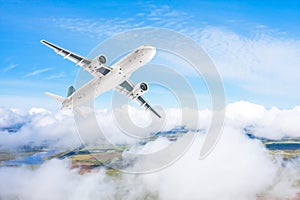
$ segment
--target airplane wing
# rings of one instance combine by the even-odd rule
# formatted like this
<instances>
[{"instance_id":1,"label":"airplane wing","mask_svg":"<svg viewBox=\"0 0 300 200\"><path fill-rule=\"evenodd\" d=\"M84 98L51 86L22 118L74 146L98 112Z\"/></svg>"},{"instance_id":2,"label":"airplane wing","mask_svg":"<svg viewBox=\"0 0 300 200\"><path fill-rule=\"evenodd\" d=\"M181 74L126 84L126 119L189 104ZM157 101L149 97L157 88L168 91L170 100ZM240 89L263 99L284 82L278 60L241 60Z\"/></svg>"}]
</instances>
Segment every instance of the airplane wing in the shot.
<instances>
[{"instance_id":1,"label":"airplane wing","mask_svg":"<svg viewBox=\"0 0 300 200\"><path fill-rule=\"evenodd\" d=\"M134 85L130 79L127 79L115 88L118 92L125 94L127 96L129 96L131 92L134 88ZM143 96L140 96L134 100L136 101L147 110L149 110L154 113L157 117L161 118L161 117L150 105L145 99Z\"/></svg>"},{"instance_id":2,"label":"airplane wing","mask_svg":"<svg viewBox=\"0 0 300 200\"><path fill-rule=\"evenodd\" d=\"M91 62L90 60L74 53L73 53L70 51L60 47L45 40L41 40L41 44L42 43L51 48L58 54L64 57L64 58L69 60L82 67L85 65L89 65Z\"/></svg>"},{"instance_id":3,"label":"airplane wing","mask_svg":"<svg viewBox=\"0 0 300 200\"><path fill-rule=\"evenodd\" d=\"M73 62L77 65L81 66L84 70L88 71L92 76L96 77L100 77L104 76L112 70L109 67L103 66L99 68L96 69L91 66L92 61L84 57L74 53L70 51L56 45L45 40L41 40L41 44L42 43L51 48L58 54L69 60Z\"/></svg>"}]
</instances>

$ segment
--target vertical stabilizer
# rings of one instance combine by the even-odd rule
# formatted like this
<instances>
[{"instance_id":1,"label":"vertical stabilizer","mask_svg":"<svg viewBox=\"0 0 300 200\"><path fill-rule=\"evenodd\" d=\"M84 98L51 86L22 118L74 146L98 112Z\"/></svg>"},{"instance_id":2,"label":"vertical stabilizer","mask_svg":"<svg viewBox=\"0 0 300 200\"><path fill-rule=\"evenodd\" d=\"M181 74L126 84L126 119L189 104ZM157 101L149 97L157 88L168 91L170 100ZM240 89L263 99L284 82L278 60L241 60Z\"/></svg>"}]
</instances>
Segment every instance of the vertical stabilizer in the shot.
<instances>
[{"instance_id":1,"label":"vertical stabilizer","mask_svg":"<svg viewBox=\"0 0 300 200\"><path fill-rule=\"evenodd\" d=\"M71 86L68 88L67 97L68 97L72 95L76 90L74 87L75 86Z\"/></svg>"}]
</instances>

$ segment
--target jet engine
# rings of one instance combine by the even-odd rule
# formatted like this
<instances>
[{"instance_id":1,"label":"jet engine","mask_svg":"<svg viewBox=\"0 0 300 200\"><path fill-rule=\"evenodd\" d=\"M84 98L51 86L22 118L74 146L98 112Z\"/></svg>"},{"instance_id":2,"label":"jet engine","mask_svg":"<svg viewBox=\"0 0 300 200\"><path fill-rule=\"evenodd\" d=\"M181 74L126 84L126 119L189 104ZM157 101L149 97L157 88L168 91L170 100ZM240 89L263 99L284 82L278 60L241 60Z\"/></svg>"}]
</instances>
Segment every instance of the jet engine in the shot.
<instances>
[{"instance_id":1,"label":"jet engine","mask_svg":"<svg viewBox=\"0 0 300 200\"><path fill-rule=\"evenodd\" d=\"M104 55L100 55L98 58L100 64L102 65L106 64L107 60L105 56Z\"/></svg>"},{"instance_id":2,"label":"jet engine","mask_svg":"<svg viewBox=\"0 0 300 200\"><path fill-rule=\"evenodd\" d=\"M131 95L132 99L135 99L142 95L146 92L148 91L148 84L144 82L143 82L136 84L133 90L132 91Z\"/></svg>"}]
</instances>

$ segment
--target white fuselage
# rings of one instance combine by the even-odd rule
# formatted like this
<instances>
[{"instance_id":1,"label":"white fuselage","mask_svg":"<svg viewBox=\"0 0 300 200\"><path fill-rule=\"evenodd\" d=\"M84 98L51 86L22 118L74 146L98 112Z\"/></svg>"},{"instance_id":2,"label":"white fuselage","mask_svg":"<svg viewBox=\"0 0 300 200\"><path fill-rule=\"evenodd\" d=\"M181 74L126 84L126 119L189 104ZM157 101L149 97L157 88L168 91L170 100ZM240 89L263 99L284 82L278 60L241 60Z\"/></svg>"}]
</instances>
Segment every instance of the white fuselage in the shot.
<instances>
[{"instance_id":1,"label":"white fuselage","mask_svg":"<svg viewBox=\"0 0 300 200\"><path fill-rule=\"evenodd\" d=\"M103 93L115 88L116 87L131 76L131 74L142 66L149 62L154 56L156 52L155 47L145 45L138 48L110 67L110 72L103 76L95 77L90 81L81 87L77 90L62 103L62 108L68 108L79 105L90 100ZM100 66L99 62L93 62L89 65L98 65Z\"/></svg>"}]
</instances>

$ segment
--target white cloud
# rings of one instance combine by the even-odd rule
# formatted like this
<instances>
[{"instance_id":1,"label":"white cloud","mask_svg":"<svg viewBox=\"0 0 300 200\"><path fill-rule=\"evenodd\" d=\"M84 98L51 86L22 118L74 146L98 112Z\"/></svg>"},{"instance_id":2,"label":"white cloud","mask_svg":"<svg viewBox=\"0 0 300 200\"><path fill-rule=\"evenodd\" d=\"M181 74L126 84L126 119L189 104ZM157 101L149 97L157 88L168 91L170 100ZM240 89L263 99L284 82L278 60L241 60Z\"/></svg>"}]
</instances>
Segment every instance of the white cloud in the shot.
<instances>
[{"instance_id":1,"label":"white cloud","mask_svg":"<svg viewBox=\"0 0 300 200\"><path fill-rule=\"evenodd\" d=\"M12 126L16 124L23 123L26 121L25 113L24 113L21 111L16 109L12 109L0 108L0 117L1 115L0 122L0 127L8 127Z\"/></svg>"},{"instance_id":2,"label":"white cloud","mask_svg":"<svg viewBox=\"0 0 300 200\"><path fill-rule=\"evenodd\" d=\"M206 50L210 56L211 56L220 72L221 75L224 80L234 81L238 86L254 93L263 94L290 95L294 96L299 84L298 79L300 60L300 41L295 39L281 38L277 38L270 35L258 35L254 38L246 37L230 31L213 27L209 27L195 33L194 36Z\"/></svg>"},{"instance_id":3,"label":"white cloud","mask_svg":"<svg viewBox=\"0 0 300 200\"><path fill-rule=\"evenodd\" d=\"M0 167L0 199L12 199L18 197L25 199L106 199L120 197L127 199L145 198L150 196L162 199L256 199L257 195L262 194L270 198L291 198L299 191L295 186L295 182L299 179L298 164L294 162L287 167L281 167L281 160L273 159L260 141L250 139L240 131L246 126L254 125L254 133L266 137L296 136L300 128L298 124L300 113L299 106L289 110L280 110L276 108L266 109L262 106L243 101L228 105L226 111L226 121L222 137L213 152L203 160L199 160L200 149L206 134L198 134L198 137L186 154L171 166L155 173L140 175L123 174L117 179L107 176L102 169L93 171L83 175L79 175L77 170L71 169L68 161L51 160L46 162L36 169L31 169L24 167L16 168ZM17 110L1 109L1 116L6 116L1 125L11 125L17 122L27 120L25 124L17 133L9 134L5 132L0 132L0 148L8 147L15 148L26 144L35 145L42 144L48 141L51 148L73 148L81 144L77 137L72 113L68 111L61 111L52 113L41 108L32 108L28 114ZM121 131L114 127L110 112L106 110L98 110L96 114L98 120L108 132L107 136L113 141L122 142L129 140L123 138ZM131 151L143 153L159 151L171 142L164 138L159 138L142 146L133 145ZM164 128L166 130L179 124L181 119L176 117L181 112L175 109L165 111L170 120ZM209 110L198 111L202 122L201 128L208 129L211 114ZM144 121L140 115L145 115L140 110L132 109L132 116L137 124L143 125ZM136 160L133 167L153 161L145 160ZM176 141L181 143L181 137Z\"/></svg>"},{"instance_id":4,"label":"white cloud","mask_svg":"<svg viewBox=\"0 0 300 200\"><path fill-rule=\"evenodd\" d=\"M263 137L273 139L279 139L285 137L300 137L300 127L299 123L300 117L300 109L299 105L289 110L281 110L275 107L268 110L263 107L263 106L244 101L234 103L230 104L226 107L226 124L241 129L252 125L253 134Z\"/></svg>"},{"instance_id":5,"label":"white cloud","mask_svg":"<svg viewBox=\"0 0 300 200\"><path fill-rule=\"evenodd\" d=\"M147 174L140 177L147 186L148 190L154 193L158 193L159 199L223 199L256 199L256 195L265 191L271 185L276 175L277 167L263 147L258 141L252 140L241 134L237 130L229 128L225 128L223 135L215 149L205 160L198 160L201 145L204 139L204 135L200 135L183 157L170 166L155 173ZM145 160L140 160L139 163L148 162Z\"/></svg>"},{"instance_id":6,"label":"white cloud","mask_svg":"<svg viewBox=\"0 0 300 200\"><path fill-rule=\"evenodd\" d=\"M9 65L2 70L5 72L9 71L17 67L19 65L17 64L11 64Z\"/></svg>"},{"instance_id":7,"label":"white cloud","mask_svg":"<svg viewBox=\"0 0 300 200\"><path fill-rule=\"evenodd\" d=\"M280 168L275 179L274 183L271 187L264 195L267 198L272 199L277 196L277 199L297 199L299 195L300 190L297 186L297 180L299 180L300 176L299 163L299 159L297 159L292 162L286 163L286 165L284 168ZM295 194L297 194L297 197L295 197Z\"/></svg>"},{"instance_id":8,"label":"white cloud","mask_svg":"<svg viewBox=\"0 0 300 200\"><path fill-rule=\"evenodd\" d=\"M96 21L88 19L70 18L53 18L53 21L55 25L61 28L80 33L85 34L89 37L96 38L94 37L105 36L110 36L115 34L116 33L122 32L128 30L139 27L140 26L144 24L142 22L132 23L133 19L129 18L123 19L116 17L117 18L107 19L103 18Z\"/></svg>"},{"instance_id":9,"label":"white cloud","mask_svg":"<svg viewBox=\"0 0 300 200\"><path fill-rule=\"evenodd\" d=\"M53 69L51 68L45 68L43 69L39 69L29 73L24 76L26 77L30 77L35 76L48 71Z\"/></svg>"},{"instance_id":10,"label":"white cloud","mask_svg":"<svg viewBox=\"0 0 300 200\"><path fill-rule=\"evenodd\" d=\"M29 110L29 115L40 114L48 114L52 113L43 108L38 108L34 107Z\"/></svg>"},{"instance_id":11,"label":"white cloud","mask_svg":"<svg viewBox=\"0 0 300 200\"><path fill-rule=\"evenodd\" d=\"M48 80L57 79L65 76L65 73L63 72L59 72L61 73L51 75L45 78Z\"/></svg>"},{"instance_id":12,"label":"white cloud","mask_svg":"<svg viewBox=\"0 0 300 200\"><path fill-rule=\"evenodd\" d=\"M59 147L74 148L81 143L77 135L76 124L71 111L60 111L52 113L42 108L33 108L27 113L13 109L6 109L2 108L0 111L1 116L0 123L0 128L5 128L20 124L24 125L15 133L10 133L6 131L1 131L0 140L0 146L3 148L15 148L30 144L38 146L46 143L52 147ZM289 110L281 110L275 107L267 109L262 106L245 101L241 101L230 104L226 107L226 112L225 125L234 128L243 132L245 127L250 127L254 135L271 139L279 139L285 137L300 137L300 127L298 122L300 121L300 106ZM185 125L189 129L198 129L206 131L210 125L212 114L210 110L204 110L196 111L188 109L185 111L190 114L185 119L181 119L181 110L173 108L165 110L166 118L164 124L156 131L167 131L177 126ZM99 110L95 112L98 123L97 128L99 127L102 132L107 139L114 144L135 144L138 140L126 135L115 122L115 118L109 110ZM151 117L150 113L139 108L130 107L129 111L129 115L132 119L133 124L146 130L153 130L145 127L150 126ZM149 136L150 131L138 132L133 134L139 137ZM198 126L190 122L198 114ZM119 117L124 115L122 113L128 111L124 108L116 113ZM90 134L80 133L83 139L88 139Z\"/></svg>"},{"instance_id":13,"label":"white cloud","mask_svg":"<svg viewBox=\"0 0 300 200\"><path fill-rule=\"evenodd\" d=\"M176 10L172 10L169 6L165 5L160 6L150 5L148 4L141 8L142 13L137 13L135 16L124 18L117 17L108 19L104 18L99 19L95 20L78 18L52 18L55 25L61 28L80 33L85 34L89 37L111 36L121 32L127 31L135 28L146 27L144 26L153 27L161 27L174 29L178 30L184 28L184 25L188 23L188 20L192 17L187 13L182 11Z\"/></svg>"},{"instance_id":14,"label":"white cloud","mask_svg":"<svg viewBox=\"0 0 300 200\"><path fill-rule=\"evenodd\" d=\"M300 137L300 127L299 123L300 119L300 107L298 106L297 106L292 109L288 110L280 110L277 108L273 108L267 111L264 117L261 122L262 125L258 128L257 127L256 135L265 137L278 139L279 138L287 136L288 137Z\"/></svg>"},{"instance_id":15,"label":"white cloud","mask_svg":"<svg viewBox=\"0 0 300 200\"><path fill-rule=\"evenodd\" d=\"M15 149L26 145L35 146L47 145L52 148L73 148L77 147L80 143L79 139L76 134L76 129L72 115L71 111L60 111L56 113L52 113L44 109L40 108L32 108L27 115L25 112L21 116L17 113L10 110L3 109L1 110L3 118L0 126L5 128L13 126L19 123L23 124L21 128L15 133L11 133L4 130L0 132L0 145L1 149Z\"/></svg>"},{"instance_id":16,"label":"white cloud","mask_svg":"<svg viewBox=\"0 0 300 200\"><path fill-rule=\"evenodd\" d=\"M226 110L226 119L229 124L234 127L238 127L240 128L252 125L258 125L258 124L262 119L266 113L267 111L263 106L255 104L245 101L242 101L238 102L227 105Z\"/></svg>"},{"instance_id":17,"label":"white cloud","mask_svg":"<svg viewBox=\"0 0 300 200\"><path fill-rule=\"evenodd\" d=\"M24 167L18 168L1 168L0 173L1 180L0 183L0 199L15 199L20 198L26 200L36 200L41 199L48 200L57 199L55 200L72 199L76 200L85 199L106 199L113 196L113 194L110 188L113 188L109 184L104 178L108 179L103 172L94 173L81 176L76 169L70 169L70 164L67 160L63 161L57 160L51 160L40 166L38 169L34 170Z\"/></svg>"},{"instance_id":18,"label":"white cloud","mask_svg":"<svg viewBox=\"0 0 300 200\"><path fill-rule=\"evenodd\" d=\"M7 167L0 168L0 199L8 199L21 198L25 200L46 199L114 199L116 198L125 199L149 198L168 199L256 199L257 195L262 194L272 199L277 197L284 198L293 198L298 191L294 186L297 176L297 165L289 168L283 168L273 160L260 142L255 140L251 140L235 129L229 128L225 128L224 134L215 150L210 156L203 160L198 159L200 150L199 149L204 139L204 135L200 135L186 154L179 160L169 167L154 173L138 175L124 174L116 178L109 177L104 173L104 169L97 170L81 175L79 174L77 169L71 169L70 164L68 160L50 160L35 169L28 168L24 166L19 168ZM166 144L165 139L160 138L139 149L144 152L156 150ZM144 163L146 160L139 160L136 164Z\"/></svg>"}]
</instances>

